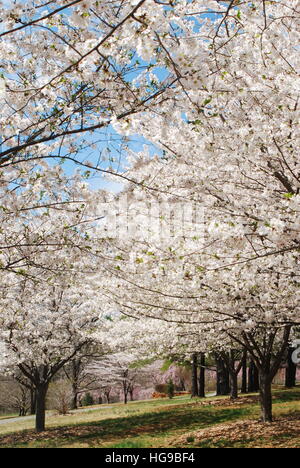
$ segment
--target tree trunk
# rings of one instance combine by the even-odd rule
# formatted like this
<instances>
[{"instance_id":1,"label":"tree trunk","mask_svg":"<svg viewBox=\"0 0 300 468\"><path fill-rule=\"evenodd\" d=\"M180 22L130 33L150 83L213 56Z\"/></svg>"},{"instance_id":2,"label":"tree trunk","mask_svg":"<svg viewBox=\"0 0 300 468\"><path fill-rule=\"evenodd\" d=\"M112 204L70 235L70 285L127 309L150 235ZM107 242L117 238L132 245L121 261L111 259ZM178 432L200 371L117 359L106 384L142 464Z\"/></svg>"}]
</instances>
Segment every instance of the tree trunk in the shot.
<instances>
[{"instance_id":1,"label":"tree trunk","mask_svg":"<svg viewBox=\"0 0 300 468\"><path fill-rule=\"evenodd\" d=\"M30 393L30 413L31 415L35 415L36 413L36 392L34 388L32 387L31 386Z\"/></svg>"},{"instance_id":2,"label":"tree trunk","mask_svg":"<svg viewBox=\"0 0 300 468\"><path fill-rule=\"evenodd\" d=\"M205 398L205 353L200 353L200 368L199 373L198 392L198 396L201 398Z\"/></svg>"},{"instance_id":3,"label":"tree trunk","mask_svg":"<svg viewBox=\"0 0 300 468\"><path fill-rule=\"evenodd\" d=\"M261 407L261 420L265 423L271 423L273 419L272 414L272 382L278 371L288 348L288 346L292 325L289 324L285 326L282 332L282 336L281 345L277 353L272 352L274 348L275 339L278 335L278 329L268 333L268 340L265 334L265 340L263 352L258 353L259 357L255 352L259 346L255 341L254 336L251 334L244 333L243 336L249 352L257 365L259 372L260 399Z\"/></svg>"},{"instance_id":4,"label":"tree trunk","mask_svg":"<svg viewBox=\"0 0 300 468\"><path fill-rule=\"evenodd\" d=\"M250 393L254 393L259 391L259 373L257 367L254 362L255 361L251 360L249 365L248 378L248 392Z\"/></svg>"},{"instance_id":5,"label":"tree trunk","mask_svg":"<svg viewBox=\"0 0 300 468\"><path fill-rule=\"evenodd\" d=\"M266 374L261 370L259 375L260 393L261 415L261 421L265 423L270 423L273 421L272 408L272 381L268 374Z\"/></svg>"},{"instance_id":6,"label":"tree trunk","mask_svg":"<svg viewBox=\"0 0 300 468\"><path fill-rule=\"evenodd\" d=\"M235 400L238 399L238 376L236 372L232 371L230 373L230 396L231 400Z\"/></svg>"},{"instance_id":7,"label":"tree trunk","mask_svg":"<svg viewBox=\"0 0 300 468\"><path fill-rule=\"evenodd\" d=\"M104 394L106 398L108 404L110 404L110 392L106 391L105 393L104 391Z\"/></svg>"},{"instance_id":8,"label":"tree trunk","mask_svg":"<svg viewBox=\"0 0 300 468\"><path fill-rule=\"evenodd\" d=\"M242 370L242 380L241 393L245 394L246 392L247 394L247 355L246 353L243 359Z\"/></svg>"},{"instance_id":9,"label":"tree trunk","mask_svg":"<svg viewBox=\"0 0 300 468\"><path fill-rule=\"evenodd\" d=\"M46 405L46 397L48 388L48 384L43 384L36 387L36 432L41 432L45 431L45 425Z\"/></svg>"},{"instance_id":10,"label":"tree trunk","mask_svg":"<svg viewBox=\"0 0 300 468\"><path fill-rule=\"evenodd\" d=\"M293 351L294 353L294 348L289 347L288 352L287 361L287 365L285 379L285 384L286 388L292 388L296 386L296 381L297 365L293 362L292 357Z\"/></svg>"},{"instance_id":11,"label":"tree trunk","mask_svg":"<svg viewBox=\"0 0 300 468\"><path fill-rule=\"evenodd\" d=\"M71 380L72 386L72 393L73 393L71 405L71 409L74 410L78 409L78 404L79 384L79 378L81 370L82 361L79 359L73 359L71 363L71 378L68 380Z\"/></svg>"},{"instance_id":12,"label":"tree trunk","mask_svg":"<svg viewBox=\"0 0 300 468\"><path fill-rule=\"evenodd\" d=\"M217 395L220 396L225 395L229 395L230 393L229 373L227 368L225 365L224 360L219 357L218 356L216 360L217 372Z\"/></svg>"},{"instance_id":13,"label":"tree trunk","mask_svg":"<svg viewBox=\"0 0 300 468\"><path fill-rule=\"evenodd\" d=\"M77 410L78 408L78 386L76 382L73 382L72 385L72 392L71 409L73 410Z\"/></svg>"},{"instance_id":14,"label":"tree trunk","mask_svg":"<svg viewBox=\"0 0 300 468\"><path fill-rule=\"evenodd\" d=\"M185 383L184 379L180 379L180 389L181 391L185 391L186 389Z\"/></svg>"},{"instance_id":15,"label":"tree trunk","mask_svg":"<svg viewBox=\"0 0 300 468\"><path fill-rule=\"evenodd\" d=\"M71 409L73 410L77 410L78 408L78 397L77 388L76 390L73 386L73 395L71 403Z\"/></svg>"},{"instance_id":16,"label":"tree trunk","mask_svg":"<svg viewBox=\"0 0 300 468\"><path fill-rule=\"evenodd\" d=\"M192 356L192 392L191 397L195 397L198 396L198 389L197 370L197 353L194 353Z\"/></svg>"}]
</instances>

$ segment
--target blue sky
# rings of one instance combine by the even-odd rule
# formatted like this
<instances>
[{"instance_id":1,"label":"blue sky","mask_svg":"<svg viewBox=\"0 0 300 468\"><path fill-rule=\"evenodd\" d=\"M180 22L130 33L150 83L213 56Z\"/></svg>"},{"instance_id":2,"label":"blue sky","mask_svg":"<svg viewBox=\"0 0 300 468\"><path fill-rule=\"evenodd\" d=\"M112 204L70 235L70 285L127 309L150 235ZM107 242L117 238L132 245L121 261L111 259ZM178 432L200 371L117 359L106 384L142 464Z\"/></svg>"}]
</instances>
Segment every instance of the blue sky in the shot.
<instances>
[{"instance_id":1,"label":"blue sky","mask_svg":"<svg viewBox=\"0 0 300 468\"><path fill-rule=\"evenodd\" d=\"M106 153L107 159L100 164L103 169L111 167L120 170L126 165L126 149L120 138L111 126L109 126L101 132L98 132L100 141L97 144L97 149L91 150L81 151L79 158L82 162L88 160L96 165L99 155ZM122 189L122 184L113 183L104 177L99 172L96 174L91 173L91 177L87 178L91 187L94 189L102 188L116 192ZM138 135L133 135L126 144L131 150L138 152L142 150L145 144L149 146L149 150L150 154L163 154L160 150ZM137 67L138 69L131 73L128 73L126 78L129 83L140 73L141 67L150 65L136 55L132 58L134 66L138 63ZM168 75L167 69L159 67L155 67L155 57L152 62L153 68L150 70L158 76L159 81L163 82ZM67 174L72 174L76 168L73 162L67 161L63 163L63 167ZM14 0L3 0L4 5L12 6ZM95 141L95 135L90 139ZM80 169L85 173L85 168ZM86 135L83 138L89 139ZM20 2L26 4L23 0Z\"/></svg>"}]
</instances>

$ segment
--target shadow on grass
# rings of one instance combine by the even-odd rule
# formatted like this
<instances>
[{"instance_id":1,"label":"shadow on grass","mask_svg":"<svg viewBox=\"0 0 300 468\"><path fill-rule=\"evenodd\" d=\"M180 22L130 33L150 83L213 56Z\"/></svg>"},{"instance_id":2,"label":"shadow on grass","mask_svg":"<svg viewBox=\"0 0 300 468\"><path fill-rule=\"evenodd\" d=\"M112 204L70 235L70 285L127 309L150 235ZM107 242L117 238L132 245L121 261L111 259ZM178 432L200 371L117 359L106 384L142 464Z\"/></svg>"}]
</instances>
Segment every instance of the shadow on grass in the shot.
<instances>
[{"instance_id":1,"label":"shadow on grass","mask_svg":"<svg viewBox=\"0 0 300 468\"><path fill-rule=\"evenodd\" d=\"M152 432L154 428L156 433L174 430L185 429L195 425L199 427L205 427L216 424L237 419L250 414L249 408L228 409L216 410L212 408L199 409L193 405L189 408L185 407L171 410L149 413L123 418L119 418L117 420L107 420L100 423L94 423L90 426L101 426L101 431L102 435L119 435L125 432L136 435L138 433Z\"/></svg>"},{"instance_id":2,"label":"shadow on grass","mask_svg":"<svg viewBox=\"0 0 300 468\"><path fill-rule=\"evenodd\" d=\"M40 435L36 434L31 431L25 431L0 437L0 448L8 447L38 447L42 448L66 446L86 445L90 447L97 446L106 446L123 447L128 445L137 447L148 446L165 441L165 438L210 427L219 424L255 417L259 415L259 403L255 402L241 406L202 406L197 402L190 404L183 403L179 405L165 407L161 406L143 413L131 414L88 423L84 422L62 427L51 428L46 432ZM298 387L293 390L275 390L274 395L274 403L295 403L300 401L300 388Z\"/></svg>"},{"instance_id":3,"label":"shadow on grass","mask_svg":"<svg viewBox=\"0 0 300 468\"><path fill-rule=\"evenodd\" d=\"M71 426L51 429L41 437L27 433L13 435L9 438L0 438L0 447L23 447L27 446L29 441L30 446L41 447L57 447L68 444L74 445L83 443L92 444L94 439L98 446L104 444L109 444L114 440L116 444L121 443L124 439L133 438L158 438L162 437L167 433L173 433L177 431L186 432L196 429L200 429L226 422L234 421L248 416L254 413L250 407L236 408L226 408L202 407L196 404L195 405L183 406L145 413L141 415L135 415L113 419L102 420L98 422L80 424L73 427Z\"/></svg>"},{"instance_id":4,"label":"shadow on grass","mask_svg":"<svg viewBox=\"0 0 300 468\"><path fill-rule=\"evenodd\" d=\"M300 397L300 391L299 393L300 388L298 386L297 388L289 390L282 391L278 391L274 394L275 398L273 399L273 403L281 403L298 401L299 403Z\"/></svg>"}]
</instances>

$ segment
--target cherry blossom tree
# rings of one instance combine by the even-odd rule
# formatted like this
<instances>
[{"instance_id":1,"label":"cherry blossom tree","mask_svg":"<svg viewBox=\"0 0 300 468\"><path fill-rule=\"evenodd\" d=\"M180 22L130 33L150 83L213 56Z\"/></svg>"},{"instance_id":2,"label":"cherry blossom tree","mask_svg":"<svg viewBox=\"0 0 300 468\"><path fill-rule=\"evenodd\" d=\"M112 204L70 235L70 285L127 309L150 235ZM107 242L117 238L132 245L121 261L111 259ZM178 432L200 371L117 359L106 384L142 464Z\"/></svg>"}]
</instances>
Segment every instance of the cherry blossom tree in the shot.
<instances>
[{"instance_id":1,"label":"cherry blossom tree","mask_svg":"<svg viewBox=\"0 0 300 468\"><path fill-rule=\"evenodd\" d=\"M97 295L81 276L88 271L85 258L101 266L101 293L107 308L113 300L119 311L137 321L136 342L151 322L162 341L160 348L206 352L210 350L246 349L260 371L262 421L272 421L271 383L299 321L299 159L296 154L299 144L299 5L297 0L255 0L251 2L207 0L161 2L157 0L114 2L79 0L21 4L1 9L2 27L0 38L5 94L2 98L2 143L0 159L3 192L1 266L4 273L1 285L5 312L1 318L2 335L8 354L34 383L39 394L38 431L44 427L44 398L50 378L87 344L96 319L94 307L87 306L87 317L82 305ZM121 240L108 235L111 225L104 227L105 244L89 237L89 228L103 235L103 224L95 225L95 204L107 199L105 194L93 196L79 177L72 183L56 167L44 166L43 159L58 159L122 178L127 183L124 194L108 205L113 208L125 194L127 201L122 220L135 219L139 229L124 229ZM127 146L129 162L126 174L106 165L99 155L101 130L111 127L127 141L131 135L138 135L157 147L157 157L145 149L137 154ZM204 214L196 228L193 213L188 227L182 230L182 203L189 205L183 211ZM46 350L42 344L52 318L56 322ZM178 327L191 334L196 330L196 337L179 341ZM153 353L157 352L152 335L148 334L144 342ZM28 356L33 359L34 377L26 366ZM41 270L46 270L46 281L35 282Z\"/></svg>"},{"instance_id":2,"label":"cherry blossom tree","mask_svg":"<svg viewBox=\"0 0 300 468\"><path fill-rule=\"evenodd\" d=\"M150 57L159 43L155 38L154 29L160 34L169 29L169 19L164 4L154 0L126 1L81 0L69 1L58 0L49 2L38 1L1 3L0 8L1 23L0 38L1 64L1 117L1 134L0 165L5 167L29 160L39 162L42 158L74 162L90 170L91 166L105 173L115 172L105 160L103 152L103 143L109 144L110 137L107 130L111 122L125 120L131 114L142 112L163 102L165 93L177 79L172 72L160 79L155 70L161 63ZM91 161L85 159L88 152Z\"/></svg>"},{"instance_id":3,"label":"cherry blossom tree","mask_svg":"<svg viewBox=\"0 0 300 468\"><path fill-rule=\"evenodd\" d=\"M98 206L101 202L101 193L91 192L85 180L78 174L71 178L65 175L60 166L51 167L46 164L39 168L30 163L26 163L17 167L6 169L1 172L1 185L0 189L1 201L0 213L1 225L0 242L1 246L0 267L3 280L10 277L9 272L18 275L26 275L31 268L33 274L48 263L47 256L52 253L65 251L65 256L73 250L73 255L78 256L80 248L88 249L88 232L98 216Z\"/></svg>"},{"instance_id":4,"label":"cherry blossom tree","mask_svg":"<svg viewBox=\"0 0 300 468\"><path fill-rule=\"evenodd\" d=\"M47 279L34 282L26 278L2 295L2 311L0 323L0 338L5 347L4 351L1 357L1 366L4 371L10 372L21 371L26 378L33 384L36 394L36 428L38 432L45 430L45 403L49 384L55 375L69 362L75 358L86 354L86 348L93 343L93 334L100 323L104 314L97 300L100 296L100 290L99 281L91 275L82 274L78 271L69 273L56 274L52 280Z\"/></svg>"},{"instance_id":5,"label":"cherry blossom tree","mask_svg":"<svg viewBox=\"0 0 300 468\"><path fill-rule=\"evenodd\" d=\"M121 393L124 404L127 404L129 399L133 402L135 390L141 386L141 382L145 381L148 369L141 364L136 355L124 352L112 354L106 358L94 361L89 367L89 371L91 374L96 376L99 381L99 385L109 402L109 396L112 391Z\"/></svg>"},{"instance_id":6,"label":"cherry blossom tree","mask_svg":"<svg viewBox=\"0 0 300 468\"><path fill-rule=\"evenodd\" d=\"M64 368L64 373L68 380L70 385L72 394L71 397L71 402L70 406L72 410L78 409L79 397L80 395L98 388L98 383L96 379L93 375L88 372L88 366L91 361L99 356L103 351L99 349L94 345L88 348L80 353L80 356L77 356L68 363Z\"/></svg>"},{"instance_id":7,"label":"cherry blossom tree","mask_svg":"<svg viewBox=\"0 0 300 468\"><path fill-rule=\"evenodd\" d=\"M271 420L271 383L279 368L288 345L292 337L291 332L299 321L298 289L299 285L297 276L298 260L292 259L295 263L292 275L286 268L287 254L270 257L254 262L244 263L231 268L217 267L212 262L212 254L200 252L185 254L184 250L172 251L163 251L151 244L151 256L144 245L138 247L137 256L138 262L132 262L132 244L129 253L129 258L125 257L123 248L123 261L119 257L116 262L118 267L110 293L110 297L117 302L124 314L134 317L142 317L165 321L169 326L178 323L183 329L181 333L185 340L185 350L207 352L216 350L227 352L232 349L247 349L260 372L260 383L262 402L263 420ZM239 369L234 367L235 358L230 365L232 381L236 382ZM178 343L179 331L174 337ZM221 250L224 254L224 243ZM229 254L234 252L231 247Z\"/></svg>"},{"instance_id":8,"label":"cherry blossom tree","mask_svg":"<svg viewBox=\"0 0 300 468\"><path fill-rule=\"evenodd\" d=\"M208 343L232 340L250 353L260 372L262 420L268 422L272 420L271 384L291 338L292 328L299 324L298 278L299 260L299 161L297 157L299 142L299 83L297 42L299 17L298 2L256 2L220 2L193 2L173 7L179 12L176 21L178 29L174 37L160 39L161 50L168 56L168 67L178 75L176 94L162 105L159 112L130 117L126 125L116 124L118 131L128 134L139 133L157 145L164 155L154 158L145 151L137 155L132 153L132 164L127 174L141 185L127 185L128 211L138 211L142 201L144 216L139 217L139 223L143 222L140 237L129 236L128 245L123 243L115 262L115 285L110 291L125 313L135 316L154 317L168 322L199 326ZM198 235L182 234L182 224L176 217L182 202L187 202L193 211L200 207L205 210ZM159 219L159 238L155 237L154 223ZM155 215L151 214L151 202L158 204ZM163 235L166 230L173 233L171 238Z\"/></svg>"},{"instance_id":9,"label":"cherry blossom tree","mask_svg":"<svg viewBox=\"0 0 300 468\"><path fill-rule=\"evenodd\" d=\"M8 379L5 381L0 381L0 406L7 411L9 410L13 413L18 413L19 416L26 416L30 408L30 393L29 389L22 385L12 379Z\"/></svg>"}]
</instances>

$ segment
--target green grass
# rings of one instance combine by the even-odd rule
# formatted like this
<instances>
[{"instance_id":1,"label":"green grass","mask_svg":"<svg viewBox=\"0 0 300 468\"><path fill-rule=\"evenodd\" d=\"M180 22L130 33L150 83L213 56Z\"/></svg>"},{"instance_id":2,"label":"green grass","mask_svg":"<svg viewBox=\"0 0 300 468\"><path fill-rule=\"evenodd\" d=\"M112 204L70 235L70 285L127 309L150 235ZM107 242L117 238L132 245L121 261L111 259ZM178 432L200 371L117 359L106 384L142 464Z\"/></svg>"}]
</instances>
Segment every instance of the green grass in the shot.
<instances>
[{"instance_id":1,"label":"green grass","mask_svg":"<svg viewBox=\"0 0 300 468\"><path fill-rule=\"evenodd\" d=\"M85 413L75 412L65 416L59 416L52 411L48 411L46 417L46 424L48 428L67 426L77 424L87 423L95 421L101 421L108 418L117 418L120 416L130 416L136 414L140 414L156 408L184 403L192 403L190 397L183 396L172 400L165 399L153 400L146 400L138 402L130 402L126 405L119 403L113 404L92 406L86 409ZM21 420L17 422L10 423L9 421L5 424L0 424L0 436L6 434L18 432L35 428L34 427L34 421L32 418L28 420ZM18 416L8 415L10 416L3 416L3 419L10 419Z\"/></svg>"},{"instance_id":2,"label":"green grass","mask_svg":"<svg viewBox=\"0 0 300 468\"><path fill-rule=\"evenodd\" d=\"M96 407L96 410L70 415L63 417L49 414L47 418L48 431L42 435L36 435L27 430L33 427L33 421L19 422L14 424L8 423L0 426L0 448L9 447L40 448L73 448L77 447L98 448L120 448L167 447L171 445L175 439L188 435L185 446L190 447L246 447L251 440L233 443L225 438L217 441L208 439L199 442L190 433L215 426L219 424L233 423L245 419L250 420L259 418L259 404L255 403L231 406L203 406L199 404L202 400L192 400L188 397L178 397L171 400L152 400L140 402L133 402L127 405L115 404L108 408ZM300 388L291 391L275 390L274 413L276 417L300 411ZM283 440L293 436L288 434L281 435ZM4 436L12 431L16 433L12 436Z\"/></svg>"}]
</instances>

